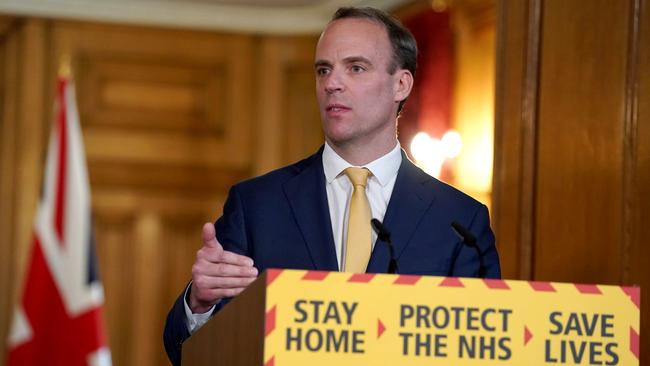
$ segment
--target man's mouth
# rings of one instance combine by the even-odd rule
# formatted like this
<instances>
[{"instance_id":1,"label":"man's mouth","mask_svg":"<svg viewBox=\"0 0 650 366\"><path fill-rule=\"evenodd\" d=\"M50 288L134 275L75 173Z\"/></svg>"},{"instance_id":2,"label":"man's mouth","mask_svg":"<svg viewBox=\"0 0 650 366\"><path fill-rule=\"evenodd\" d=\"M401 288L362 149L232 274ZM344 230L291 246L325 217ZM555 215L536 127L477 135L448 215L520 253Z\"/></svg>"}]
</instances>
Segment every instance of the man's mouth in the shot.
<instances>
[{"instance_id":1,"label":"man's mouth","mask_svg":"<svg viewBox=\"0 0 650 366\"><path fill-rule=\"evenodd\" d=\"M328 106L327 104L326 111L329 112L340 112L350 110L350 108L344 105L340 104L329 104Z\"/></svg>"}]
</instances>

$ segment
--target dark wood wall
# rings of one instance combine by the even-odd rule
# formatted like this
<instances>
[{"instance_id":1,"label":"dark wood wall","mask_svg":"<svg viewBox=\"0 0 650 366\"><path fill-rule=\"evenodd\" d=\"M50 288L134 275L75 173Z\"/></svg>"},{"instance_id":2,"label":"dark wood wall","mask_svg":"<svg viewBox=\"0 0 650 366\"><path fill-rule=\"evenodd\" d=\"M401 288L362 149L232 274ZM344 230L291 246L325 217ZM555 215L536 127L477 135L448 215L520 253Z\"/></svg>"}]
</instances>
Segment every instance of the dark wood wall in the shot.
<instances>
[{"instance_id":1,"label":"dark wood wall","mask_svg":"<svg viewBox=\"0 0 650 366\"><path fill-rule=\"evenodd\" d=\"M596 0L587 2L575 0L500 1L498 9L498 30L494 192L494 222L506 278L632 285L642 285L642 315L650 312L650 248L647 241L650 236L650 73L650 3L646 0ZM642 337L641 350L650 350L650 337ZM641 334L649 329L648 316L642 316ZM650 352L641 352L643 365L650 363Z\"/></svg>"},{"instance_id":2,"label":"dark wood wall","mask_svg":"<svg viewBox=\"0 0 650 366\"><path fill-rule=\"evenodd\" d=\"M191 276L191 266L201 245L200 232L202 223L218 217L229 187L238 181L288 163L314 152L323 141L314 94L313 55L317 37L277 37L117 25L30 18L0 18L0 281L0 365L4 364L6 339L13 307L20 291L43 168L51 120L55 81L59 61L69 56L76 82L78 103L88 163L99 264L105 292L105 316L113 360L116 365L167 365L162 343L162 328L169 308Z\"/></svg>"}]
</instances>

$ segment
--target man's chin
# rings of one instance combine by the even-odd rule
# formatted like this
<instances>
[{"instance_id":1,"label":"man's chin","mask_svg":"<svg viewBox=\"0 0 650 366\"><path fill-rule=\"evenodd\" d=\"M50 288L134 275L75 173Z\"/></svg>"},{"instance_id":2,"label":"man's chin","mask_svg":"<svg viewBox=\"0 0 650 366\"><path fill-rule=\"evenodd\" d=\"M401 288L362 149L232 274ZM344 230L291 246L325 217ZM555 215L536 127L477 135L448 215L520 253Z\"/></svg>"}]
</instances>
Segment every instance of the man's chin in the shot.
<instances>
[{"instance_id":1,"label":"man's chin","mask_svg":"<svg viewBox=\"0 0 650 366\"><path fill-rule=\"evenodd\" d=\"M354 131L351 131L347 125L338 121L332 121L327 124L324 129L324 133L326 137L330 142L335 144L342 143L354 137Z\"/></svg>"},{"instance_id":2,"label":"man's chin","mask_svg":"<svg viewBox=\"0 0 650 366\"><path fill-rule=\"evenodd\" d=\"M326 141L331 145L340 146L344 146L354 141L354 135L350 133L344 133L340 132L336 133L330 131L328 134L326 131Z\"/></svg>"}]
</instances>

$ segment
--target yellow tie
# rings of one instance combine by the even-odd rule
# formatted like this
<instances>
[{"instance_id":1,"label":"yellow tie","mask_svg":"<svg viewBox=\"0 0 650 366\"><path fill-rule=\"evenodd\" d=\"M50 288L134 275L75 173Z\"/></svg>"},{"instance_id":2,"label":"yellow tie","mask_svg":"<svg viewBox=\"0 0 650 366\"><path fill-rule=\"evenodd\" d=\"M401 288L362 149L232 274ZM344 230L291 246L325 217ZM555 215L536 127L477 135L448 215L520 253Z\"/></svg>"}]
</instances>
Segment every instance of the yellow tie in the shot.
<instances>
[{"instance_id":1,"label":"yellow tie","mask_svg":"<svg viewBox=\"0 0 650 366\"><path fill-rule=\"evenodd\" d=\"M365 189L370 171L365 168L358 168L350 167L344 171L352 183L354 188L351 199L349 211L347 241L345 251L345 264L344 268L346 272L361 273L365 273L371 253L371 213L369 203L365 193Z\"/></svg>"}]
</instances>

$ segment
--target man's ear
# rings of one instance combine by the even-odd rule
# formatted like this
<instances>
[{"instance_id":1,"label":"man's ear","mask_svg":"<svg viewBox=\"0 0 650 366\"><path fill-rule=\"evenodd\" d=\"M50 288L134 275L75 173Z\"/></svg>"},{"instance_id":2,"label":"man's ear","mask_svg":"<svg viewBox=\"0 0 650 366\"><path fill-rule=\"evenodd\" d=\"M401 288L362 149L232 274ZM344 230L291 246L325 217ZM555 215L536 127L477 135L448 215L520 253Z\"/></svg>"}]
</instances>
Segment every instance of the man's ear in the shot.
<instances>
[{"instance_id":1,"label":"man's ear","mask_svg":"<svg viewBox=\"0 0 650 366\"><path fill-rule=\"evenodd\" d=\"M406 99L409 95L412 89L414 80L413 76L409 70L403 69L398 69L395 74L395 101L398 102Z\"/></svg>"}]
</instances>

